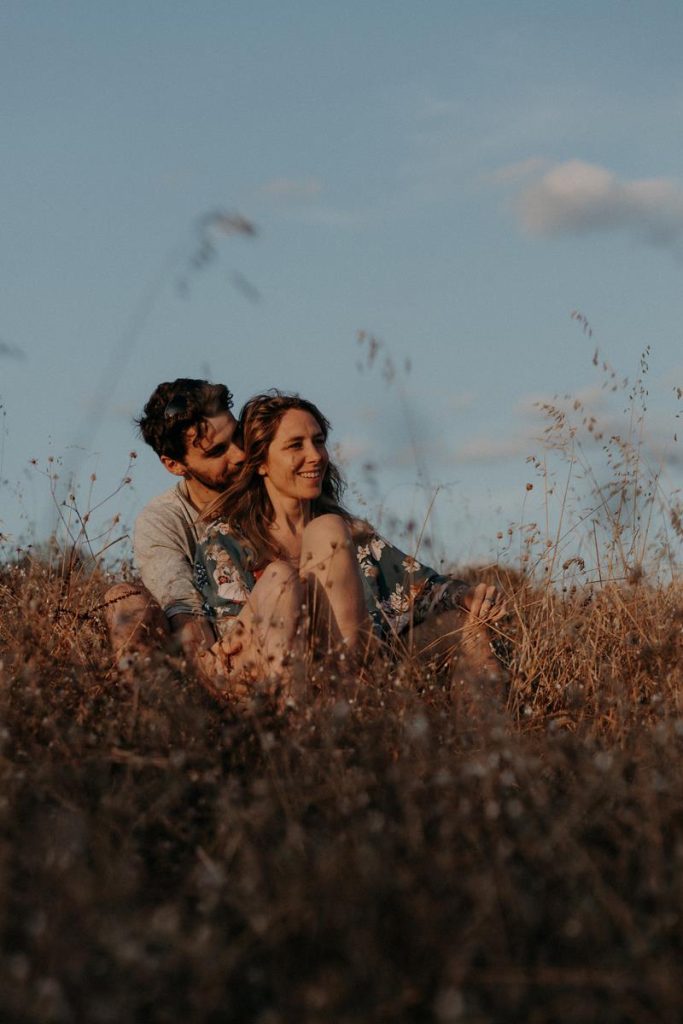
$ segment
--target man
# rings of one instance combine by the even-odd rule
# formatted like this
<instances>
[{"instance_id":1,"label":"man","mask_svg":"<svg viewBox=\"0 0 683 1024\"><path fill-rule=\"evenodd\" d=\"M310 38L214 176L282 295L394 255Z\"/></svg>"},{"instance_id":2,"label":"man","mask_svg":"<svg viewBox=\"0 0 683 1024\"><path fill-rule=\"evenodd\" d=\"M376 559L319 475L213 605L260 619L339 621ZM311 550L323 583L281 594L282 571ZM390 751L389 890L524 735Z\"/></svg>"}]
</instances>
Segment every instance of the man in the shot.
<instances>
[{"instance_id":1,"label":"man","mask_svg":"<svg viewBox=\"0 0 683 1024\"><path fill-rule=\"evenodd\" d=\"M134 560L144 586L119 584L107 591L105 611L114 650L120 659L134 652L146 652L160 641L175 641L196 667L216 638L211 621L205 616L200 595L192 584L192 569L197 541L202 529L200 515L215 499L244 458L237 442L238 424L232 412L232 396L226 386L202 380L181 378L157 386L137 423L143 438L154 450L167 470L179 480L175 486L152 499L137 518L134 533Z\"/></svg>"}]
</instances>

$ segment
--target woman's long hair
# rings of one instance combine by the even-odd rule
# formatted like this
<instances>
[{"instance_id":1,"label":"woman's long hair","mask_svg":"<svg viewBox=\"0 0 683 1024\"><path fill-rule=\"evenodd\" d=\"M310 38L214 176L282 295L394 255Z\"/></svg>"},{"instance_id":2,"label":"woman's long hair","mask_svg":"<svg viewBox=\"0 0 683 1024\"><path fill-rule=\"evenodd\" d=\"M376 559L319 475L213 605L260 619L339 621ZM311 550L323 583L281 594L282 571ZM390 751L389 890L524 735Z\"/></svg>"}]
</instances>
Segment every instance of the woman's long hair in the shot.
<instances>
[{"instance_id":1,"label":"woman's long hair","mask_svg":"<svg viewBox=\"0 0 683 1024\"><path fill-rule=\"evenodd\" d=\"M274 390L254 396L244 406L240 414L240 431L245 460L225 490L203 513L203 520L224 519L233 532L246 542L253 556L253 564L257 567L265 562L283 556L270 532L275 512L264 483L264 479L258 472L259 467L266 461L269 447L286 412L293 409L308 412L315 418L326 442L330 427L329 422L314 404L295 394L287 394ZM328 513L338 514L352 525L353 519L341 502L344 485L340 472L332 462L328 462L319 497L311 501L311 518Z\"/></svg>"}]
</instances>

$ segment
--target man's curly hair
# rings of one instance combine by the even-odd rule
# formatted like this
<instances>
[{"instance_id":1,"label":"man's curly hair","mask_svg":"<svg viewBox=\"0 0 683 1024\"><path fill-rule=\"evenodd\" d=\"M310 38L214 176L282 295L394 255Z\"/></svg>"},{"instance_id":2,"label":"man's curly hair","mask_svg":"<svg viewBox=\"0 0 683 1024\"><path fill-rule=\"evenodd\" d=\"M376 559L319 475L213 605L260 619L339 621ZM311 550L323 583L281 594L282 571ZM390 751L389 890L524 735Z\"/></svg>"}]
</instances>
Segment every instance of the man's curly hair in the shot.
<instances>
[{"instance_id":1,"label":"man's curly hair","mask_svg":"<svg viewBox=\"0 0 683 1024\"><path fill-rule=\"evenodd\" d=\"M151 446L158 456L164 455L181 462L187 454L187 430L194 427L196 434L193 445L202 440L206 433L206 419L231 410L234 397L225 385L211 383L205 380L179 378L174 381L160 383L147 401L142 414L135 422L144 441Z\"/></svg>"}]
</instances>

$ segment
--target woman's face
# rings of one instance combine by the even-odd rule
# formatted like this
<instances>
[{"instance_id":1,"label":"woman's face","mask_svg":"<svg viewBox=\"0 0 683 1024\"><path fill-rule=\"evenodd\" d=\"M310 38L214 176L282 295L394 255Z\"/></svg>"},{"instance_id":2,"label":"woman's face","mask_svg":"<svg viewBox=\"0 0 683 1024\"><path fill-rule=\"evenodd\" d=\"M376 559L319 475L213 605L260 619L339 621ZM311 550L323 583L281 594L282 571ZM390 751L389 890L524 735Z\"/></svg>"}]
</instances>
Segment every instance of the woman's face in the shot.
<instances>
[{"instance_id":1,"label":"woman's face","mask_svg":"<svg viewBox=\"0 0 683 1024\"><path fill-rule=\"evenodd\" d=\"M300 501L309 501L319 497L329 460L323 430L315 417L307 411L292 408L284 413L268 450L266 460L257 471L263 476L266 488L272 500L274 496L296 499Z\"/></svg>"}]
</instances>

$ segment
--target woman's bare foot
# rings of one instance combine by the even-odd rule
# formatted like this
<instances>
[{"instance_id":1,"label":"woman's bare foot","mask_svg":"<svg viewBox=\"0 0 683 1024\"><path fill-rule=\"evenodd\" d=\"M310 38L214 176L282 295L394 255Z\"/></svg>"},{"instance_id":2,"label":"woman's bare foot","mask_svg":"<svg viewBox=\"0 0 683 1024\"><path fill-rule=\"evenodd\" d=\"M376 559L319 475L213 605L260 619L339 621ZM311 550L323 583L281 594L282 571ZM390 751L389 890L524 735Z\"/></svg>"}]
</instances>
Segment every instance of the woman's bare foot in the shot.
<instances>
[{"instance_id":1,"label":"woman's bare foot","mask_svg":"<svg viewBox=\"0 0 683 1024\"><path fill-rule=\"evenodd\" d=\"M495 586L482 583L472 589L462 601L467 613L462 629L460 643L462 652L473 666L481 664L483 668L493 660L498 664L492 653L490 646L491 634L489 626L499 621L506 613L506 608Z\"/></svg>"}]
</instances>

